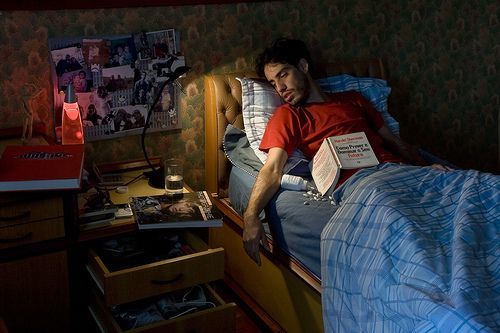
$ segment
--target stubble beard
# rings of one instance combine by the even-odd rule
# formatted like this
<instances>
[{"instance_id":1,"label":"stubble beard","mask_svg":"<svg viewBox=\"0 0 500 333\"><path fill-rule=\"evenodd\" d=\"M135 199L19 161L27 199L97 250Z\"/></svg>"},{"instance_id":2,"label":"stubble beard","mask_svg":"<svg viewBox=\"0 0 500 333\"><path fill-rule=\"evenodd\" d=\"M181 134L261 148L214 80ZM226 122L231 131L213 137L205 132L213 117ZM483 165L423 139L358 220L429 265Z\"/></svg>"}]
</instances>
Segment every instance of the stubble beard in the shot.
<instances>
[{"instance_id":1,"label":"stubble beard","mask_svg":"<svg viewBox=\"0 0 500 333\"><path fill-rule=\"evenodd\" d=\"M291 105L296 106L302 105L306 103L307 103L308 100L310 95L310 85L307 77L306 74L305 74L301 72L301 85L298 86L296 90L300 95L300 98L296 100L292 101Z\"/></svg>"}]
</instances>

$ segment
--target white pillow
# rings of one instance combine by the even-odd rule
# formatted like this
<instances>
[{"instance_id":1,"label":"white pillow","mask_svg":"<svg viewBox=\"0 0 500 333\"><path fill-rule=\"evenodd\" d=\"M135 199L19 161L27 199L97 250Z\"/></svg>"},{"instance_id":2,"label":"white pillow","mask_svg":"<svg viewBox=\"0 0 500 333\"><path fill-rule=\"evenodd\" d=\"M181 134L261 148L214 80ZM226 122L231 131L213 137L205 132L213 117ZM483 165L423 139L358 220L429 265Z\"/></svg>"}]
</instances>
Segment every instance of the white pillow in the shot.
<instances>
[{"instance_id":1,"label":"white pillow","mask_svg":"<svg viewBox=\"0 0 500 333\"><path fill-rule=\"evenodd\" d=\"M236 78L240 81L242 88L242 112L244 125L246 134L251 147L259 159L265 164L268 155L258 149L268 121L273 114L277 106L284 103L274 88L268 83L257 79L241 78Z\"/></svg>"}]
</instances>

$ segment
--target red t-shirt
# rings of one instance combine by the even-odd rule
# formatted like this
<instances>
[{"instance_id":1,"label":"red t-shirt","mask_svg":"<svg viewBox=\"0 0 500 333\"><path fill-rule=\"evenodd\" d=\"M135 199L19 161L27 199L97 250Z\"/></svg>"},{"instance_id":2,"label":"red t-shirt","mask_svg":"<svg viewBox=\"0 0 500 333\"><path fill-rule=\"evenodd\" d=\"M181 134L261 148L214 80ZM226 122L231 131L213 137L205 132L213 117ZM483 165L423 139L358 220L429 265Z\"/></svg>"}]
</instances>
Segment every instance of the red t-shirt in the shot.
<instances>
[{"instance_id":1,"label":"red t-shirt","mask_svg":"<svg viewBox=\"0 0 500 333\"><path fill-rule=\"evenodd\" d=\"M294 107L287 104L278 107L268 123L259 148L264 152L268 152L270 148L278 147L284 149L289 155L296 149L300 149L308 159L312 159L326 137L341 135L364 131L377 157L380 162L403 162L402 158L383 147L383 140L377 132L384 124L383 118L359 92L349 91L329 95L331 100L323 103L310 103L303 106ZM338 186L358 170L342 170Z\"/></svg>"}]
</instances>

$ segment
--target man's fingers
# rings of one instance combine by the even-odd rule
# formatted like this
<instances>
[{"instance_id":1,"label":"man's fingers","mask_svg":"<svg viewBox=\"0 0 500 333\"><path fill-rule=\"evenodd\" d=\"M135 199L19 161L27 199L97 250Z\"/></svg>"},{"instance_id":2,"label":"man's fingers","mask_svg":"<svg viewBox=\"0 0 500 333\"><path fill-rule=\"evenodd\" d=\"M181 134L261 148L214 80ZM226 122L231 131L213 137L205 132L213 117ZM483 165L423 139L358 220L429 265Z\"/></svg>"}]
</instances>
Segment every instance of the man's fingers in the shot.
<instances>
[{"instance_id":1,"label":"man's fingers","mask_svg":"<svg viewBox=\"0 0 500 333\"><path fill-rule=\"evenodd\" d=\"M445 171L453 171L454 169L444 165L440 164L439 164L435 163L437 164L432 164L431 167L438 170Z\"/></svg>"},{"instance_id":2,"label":"man's fingers","mask_svg":"<svg viewBox=\"0 0 500 333\"><path fill-rule=\"evenodd\" d=\"M261 263L260 254L258 250L253 254L255 255L251 258L258 264L256 265L261 266Z\"/></svg>"},{"instance_id":3,"label":"man's fingers","mask_svg":"<svg viewBox=\"0 0 500 333\"><path fill-rule=\"evenodd\" d=\"M260 256L259 251L259 247L258 243L256 243L257 245L256 247L253 242L245 242L244 244L244 248L248 256L255 262L260 266L261 264Z\"/></svg>"},{"instance_id":4,"label":"man's fingers","mask_svg":"<svg viewBox=\"0 0 500 333\"><path fill-rule=\"evenodd\" d=\"M261 243L264 248L268 251L270 251L270 246L269 241L264 231L261 238Z\"/></svg>"},{"instance_id":5,"label":"man's fingers","mask_svg":"<svg viewBox=\"0 0 500 333\"><path fill-rule=\"evenodd\" d=\"M244 241L244 247L245 251L250 258L260 266L261 262L259 250L259 243L258 239L253 241Z\"/></svg>"}]
</instances>

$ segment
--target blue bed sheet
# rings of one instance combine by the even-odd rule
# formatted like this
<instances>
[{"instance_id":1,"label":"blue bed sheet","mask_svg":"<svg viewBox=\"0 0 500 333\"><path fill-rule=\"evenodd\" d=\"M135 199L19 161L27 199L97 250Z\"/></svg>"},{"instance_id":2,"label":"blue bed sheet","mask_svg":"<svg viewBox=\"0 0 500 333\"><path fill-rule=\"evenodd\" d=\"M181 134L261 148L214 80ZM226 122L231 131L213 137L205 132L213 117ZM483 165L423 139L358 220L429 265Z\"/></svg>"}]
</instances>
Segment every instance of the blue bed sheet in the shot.
<instances>
[{"instance_id":1,"label":"blue bed sheet","mask_svg":"<svg viewBox=\"0 0 500 333\"><path fill-rule=\"evenodd\" d=\"M470 170L445 172L429 168L385 164L360 171L333 193L341 204L321 233L321 262L323 315L326 332L500 332L500 176Z\"/></svg>"},{"instance_id":2,"label":"blue bed sheet","mask_svg":"<svg viewBox=\"0 0 500 333\"><path fill-rule=\"evenodd\" d=\"M304 191L294 191L281 189L272 199L261 218L265 221L266 231L270 233L274 243L283 251L297 260L312 273L319 278L321 277L320 246L320 236L321 232L338 206L334 206L328 201L312 200L304 195ZM234 209L242 215L246 208L255 178L243 170L236 167L231 170L229 185L229 197Z\"/></svg>"}]
</instances>

